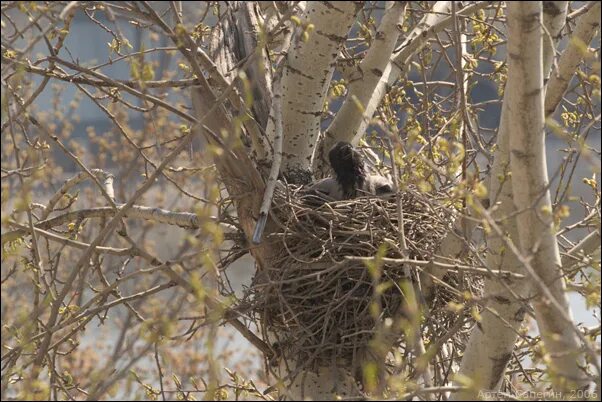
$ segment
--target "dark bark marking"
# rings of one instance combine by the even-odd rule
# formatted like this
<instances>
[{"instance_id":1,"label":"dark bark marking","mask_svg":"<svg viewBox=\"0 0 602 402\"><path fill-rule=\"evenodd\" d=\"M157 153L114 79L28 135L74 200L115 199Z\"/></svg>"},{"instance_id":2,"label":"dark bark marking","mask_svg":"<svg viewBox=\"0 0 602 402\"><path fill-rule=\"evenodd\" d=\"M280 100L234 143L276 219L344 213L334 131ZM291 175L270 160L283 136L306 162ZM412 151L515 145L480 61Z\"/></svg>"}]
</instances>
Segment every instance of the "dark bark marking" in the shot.
<instances>
[{"instance_id":1,"label":"dark bark marking","mask_svg":"<svg viewBox=\"0 0 602 402\"><path fill-rule=\"evenodd\" d=\"M508 363L512 356L512 353L502 355L499 359L492 358L493 363L491 375L491 381L488 385L488 389L494 389L502 377L506 367Z\"/></svg>"},{"instance_id":2,"label":"dark bark marking","mask_svg":"<svg viewBox=\"0 0 602 402\"><path fill-rule=\"evenodd\" d=\"M305 78L310 80L314 80L314 78L312 76L308 75L297 69L289 65L285 68L291 72L297 75L299 75Z\"/></svg>"},{"instance_id":3,"label":"dark bark marking","mask_svg":"<svg viewBox=\"0 0 602 402\"><path fill-rule=\"evenodd\" d=\"M544 13L552 16L553 17L560 15L562 11L561 10L555 3L556 2L548 1L544 1L543 4L543 11Z\"/></svg>"},{"instance_id":4,"label":"dark bark marking","mask_svg":"<svg viewBox=\"0 0 602 402\"><path fill-rule=\"evenodd\" d=\"M383 71L377 68L373 68L371 71L374 75L378 77L382 77L383 73Z\"/></svg>"},{"instance_id":5,"label":"dark bark marking","mask_svg":"<svg viewBox=\"0 0 602 402\"><path fill-rule=\"evenodd\" d=\"M514 320L518 322L523 322L526 315L527 310L528 309L523 306L521 306L514 316Z\"/></svg>"},{"instance_id":6,"label":"dark bark marking","mask_svg":"<svg viewBox=\"0 0 602 402\"><path fill-rule=\"evenodd\" d=\"M495 296L494 299L497 302L501 304L507 305L511 303L511 302L508 298L501 296Z\"/></svg>"}]
</instances>

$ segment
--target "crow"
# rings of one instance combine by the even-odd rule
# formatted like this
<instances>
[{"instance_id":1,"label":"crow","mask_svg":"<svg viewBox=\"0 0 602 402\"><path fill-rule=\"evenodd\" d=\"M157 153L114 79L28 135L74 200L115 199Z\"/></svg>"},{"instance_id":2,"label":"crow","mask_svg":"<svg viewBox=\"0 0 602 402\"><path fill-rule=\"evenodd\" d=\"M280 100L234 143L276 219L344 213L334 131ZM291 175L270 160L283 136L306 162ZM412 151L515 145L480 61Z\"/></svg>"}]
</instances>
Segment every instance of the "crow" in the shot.
<instances>
[{"instance_id":1,"label":"crow","mask_svg":"<svg viewBox=\"0 0 602 402\"><path fill-rule=\"evenodd\" d=\"M334 177L329 177L318 181L310 186L309 190L327 199L338 200L350 199L365 195L385 195L393 193L393 189L392 182L387 178L380 175L375 175L367 174L367 170L362 155L348 142L340 141L329 152L329 162L334 173Z\"/></svg>"}]
</instances>

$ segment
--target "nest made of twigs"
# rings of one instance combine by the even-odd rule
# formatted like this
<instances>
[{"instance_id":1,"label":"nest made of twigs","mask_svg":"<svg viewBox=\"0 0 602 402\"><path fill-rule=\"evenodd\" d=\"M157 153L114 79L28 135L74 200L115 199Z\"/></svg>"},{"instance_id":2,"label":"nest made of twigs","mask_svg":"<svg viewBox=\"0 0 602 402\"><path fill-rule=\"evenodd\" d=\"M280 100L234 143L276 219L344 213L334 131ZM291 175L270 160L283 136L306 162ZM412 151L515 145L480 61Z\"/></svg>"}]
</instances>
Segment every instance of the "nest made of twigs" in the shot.
<instances>
[{"instance_id":1,"label":"nest made of twigs","mask_svg":"<svg viewBox=\"0 0 602 402\"><path fill-rule=\"evenodd\" d=\"M281 355L311 364L331 362L333 358L352 361L373 337L379 321L402 314L405 296L401 283L416 275L416 267L411 264L400 264L399 259L429 261L443 237L452 228L453 218L450 208L444 206L445 195L424 194L413 188L404 189L400 194L406 252L402 249L399 227L398 197L363 197L345 201L329 202L320 201L296 186L277 189L274 197L271 216L279 228L269 236L273 246L280 249L267 271L258 276L251 289L252 309L259 317L264 335L277 344ZM452 290L478 288L478 280L455 273L445 276L446 286L438 288L429 302L430 315L436 325L430 329L432 337L440 336L456 321L445 307L449 301L460 296ZM377 286L381 288L378 297L379 318L375 319L371 310ZM377 274L369 268L378 262ZM375 260L375 254L384 257Z\"/></svg>"}]
</instances>

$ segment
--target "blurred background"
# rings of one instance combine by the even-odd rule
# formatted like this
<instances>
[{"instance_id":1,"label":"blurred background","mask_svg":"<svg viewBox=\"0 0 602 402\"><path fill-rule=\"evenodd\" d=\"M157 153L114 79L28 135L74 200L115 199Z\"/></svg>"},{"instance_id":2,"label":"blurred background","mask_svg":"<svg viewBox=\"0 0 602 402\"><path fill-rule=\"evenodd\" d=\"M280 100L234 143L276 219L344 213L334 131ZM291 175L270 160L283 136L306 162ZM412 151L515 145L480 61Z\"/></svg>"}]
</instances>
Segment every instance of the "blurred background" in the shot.
<instances>
[{"instance_id":1,"label":"blurred background","mask_svg":"<svg viewBox=\"0 0 602 402\"><path fill-rule=\"evenodd\" d=\"M169 150L169 141L184 129L176 119L127 94L119 95L133 106L128 111L117 103L105 104L110 114L83 91L98 94L91 87L52 80L31 106L37 119L42 121L90 168L100 168L113 174L117 201L126 202L145 178L147 162L124 143L122 130L130 133L134 141L148 147L148 154L156 161ZM149 27L130 22L123 16L112 22L100 8L88 7L88 11L77 10L59 57L88 67L104 65L97 70L114 79L129 80L136 73L135 58L125 58L119 55L142 51L143 64L153 66L154 80L182 80L190 77L190 73L168 38ZM228 325L210 330L200 327L160 349L166 384L187 383L192 378L204 377L207 371L218 366L220 378L229 378L224 367L237 371L242 377L254 379L261 390L265 387L264 362L255 348ZM111 396L115 399L142 397L145 390L135 384L147 384L158 390L157 366L152 353L133 362L139 334L121 331L133 320L131 309L120 304L106 317L99 315L87 324L77 353L72 355L70 364L92 374L113 358L118 367L135 371L130 388L118 388ZM547 157L552 196L569 206L571 213L562 224L569 225L582 219L584 214L582 202L593 204L593 189L581 179L600 175L600 128L598 122L581 140L593 150L584 157L568 152L576 146L576 137L563 138L551 132L547 136ZM174 182L162 178L136 203L170 210L194 212L199 199L207 195L206 177L203 169L211 169L202 140L195 140L188 151L179 158L177 165L185 167L184 174L173 173ZM470 78L468 96L478 116L478 123L485 137L493 135L498 127L500 114L499 85L488 76L506 56L502 42L490 63L481 63ZM199 247L198 234L188 230L141 221L131 223L129 230L163 261L174 259L185 247ZM48 180L31 189L32 201L44 204L63 182L81 169L57 147L51 147ZM443 82L435 91L442 97L454 93L455 79L447 63L441 63L428 71L426 78L414 67L407 79L416 85L405 84L406 101L421 109L423 81ZM255 269L253 260L246 254L222 272L232 288L221 291L242 298L251 282ZM21 188L14 177L4 176L13 155L3 152L2 220L12 211ZM184 21L194 27L203 16L206 30L215 24L216 17L209 2L182 2ZM584 298L572 292L571 304L576 321L587 327L600 326L600 306L587 306ZM31 21L26 12L16 9L3 10L2 42L15 35L14 26L24 28ZM155 303L159 316L161 309L171 315L173 304L179 299L178 290L168 290L155 295L150 303ZM29 46L28 37L14 39L16 48L30 47L31 60L45 60L49 52L43 39ZM188 107L190 103L187 88L168 88L162 94L170 104ZM28 296L27 286L9 288L11 293L25 288L25 294L6 296L3 282L2 307L3 326L6 314L12 317L15 300ZM137 264L106 256L105 263L113 267L108 277L136 269ZM178 310L179 329L195 326L194 302L187 309ZM98 203L98 196L90 185L82 185L79 200L82 206L89 207ZM36 89L44 81L41 75L27 74L20 85ZM328 109L335 113L344 98L331 92ZM383 2L375 2L371 16L377 25L382 15ZM568 240L574 241L583 236L584 230L576 229L567 234ZM116 51L115 32L130 42ZM576 179L568 185L565 177L567 166ZM168 9L164 2L151 2L157 10ZM10 147L8 135L3 132L2 147ZM567 96L568 103L578 101L578 92ZM131 292L152 281L131 284ZM561 107L555 117L559 122L566 118ZM65 72L77 77L77 72L63 65ZM323 127L327 126L332 116L324 115ZM599 37L589 46L599 50ZM334 81L343 80L343 73L336 72ZM42 29L49 22L40 17L39 23ZM449 59L455 59L454 49L448 49ZM406 112L400 109L402 130ZM569 127L570 131L579 134L581 127ZM2 90L3 105L7 94L4 84ZM375 126L367 131L382 135ZM595 104L597 115L600 111L599 97ZM578 8L583 2L573 2L572 9ZM2 276L6 275L8 267L3 263ZM356 24L353 37L361 30ZM132 343L126 348L115 345ZM228 249L228 239L221 248ZM207 344L213 348L207 355ZM3 107L2 123L6 121ZM42 67L44 63L33 64Z\"/></svg>"}]
</instances>

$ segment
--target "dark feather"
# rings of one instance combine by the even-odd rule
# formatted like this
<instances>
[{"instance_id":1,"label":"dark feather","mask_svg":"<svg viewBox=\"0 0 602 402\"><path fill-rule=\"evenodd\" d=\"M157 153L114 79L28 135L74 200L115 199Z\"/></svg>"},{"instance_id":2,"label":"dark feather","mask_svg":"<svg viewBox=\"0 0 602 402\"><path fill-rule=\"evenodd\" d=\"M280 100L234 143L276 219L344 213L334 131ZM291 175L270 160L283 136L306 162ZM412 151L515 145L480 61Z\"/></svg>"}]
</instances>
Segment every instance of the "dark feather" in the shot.
<instances>
[{"instance_id":1,"label":"dark feather","mask_svg":"<svg viewBox=\"0 0 602 402\"><path fill-rule=\"evenodd\" d=\"M344 198L352 198L356 197L358 189L362 189L366 179L365 166L361 155L350 143L341 141L336 144L329 152L329 158L330 164L335 174L337 181L341 187Z\"/></svg>"}]
</instances>

